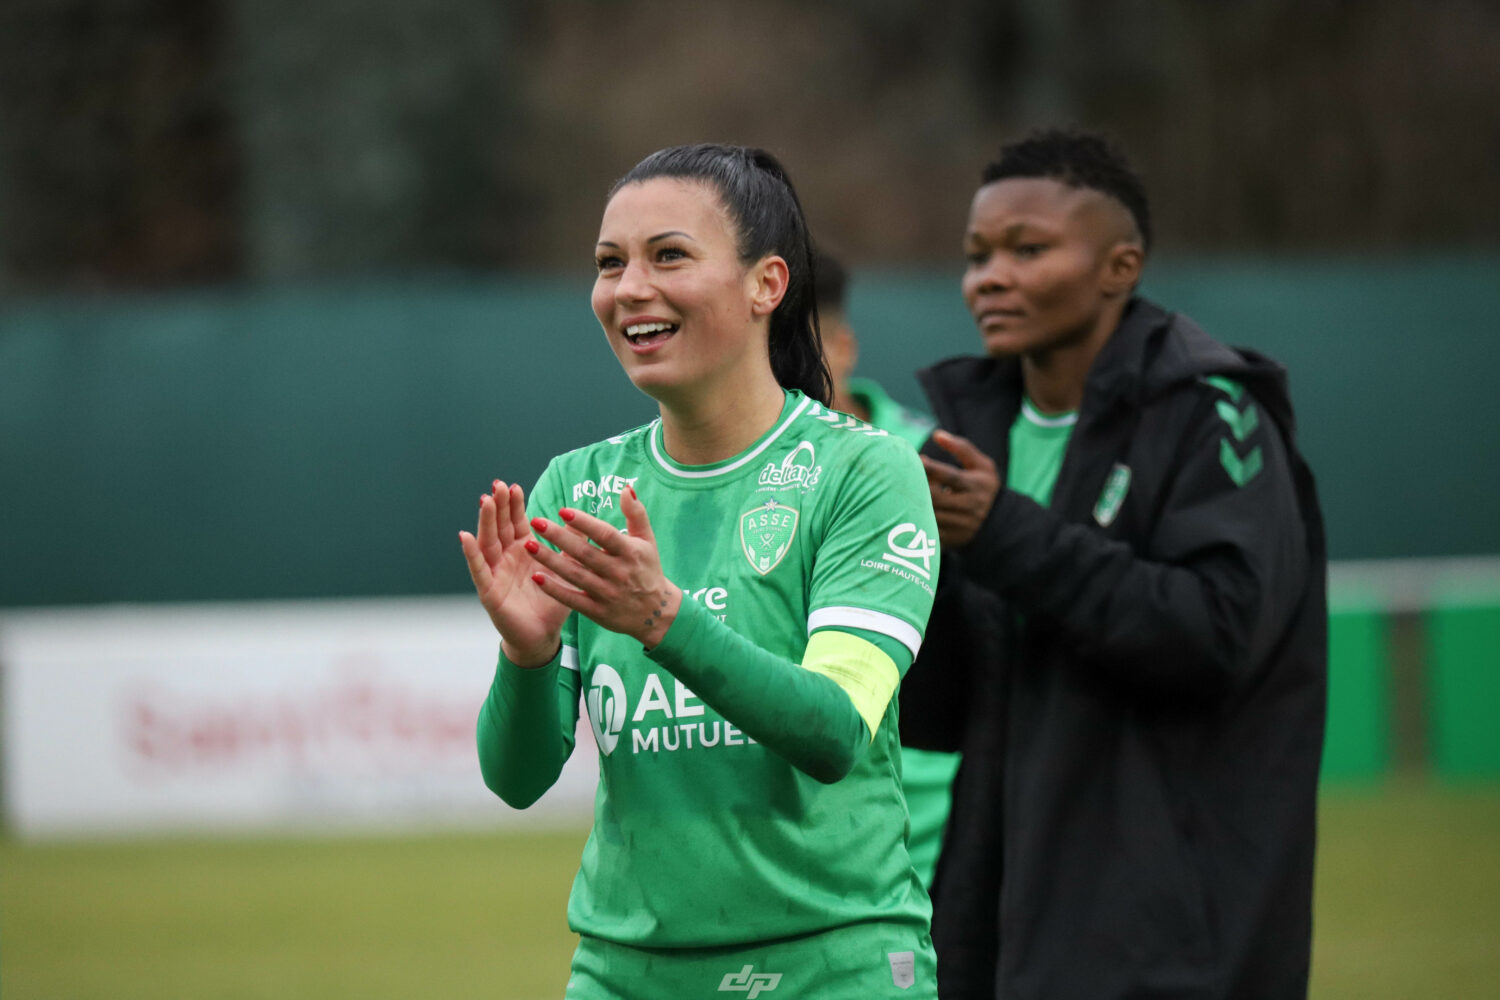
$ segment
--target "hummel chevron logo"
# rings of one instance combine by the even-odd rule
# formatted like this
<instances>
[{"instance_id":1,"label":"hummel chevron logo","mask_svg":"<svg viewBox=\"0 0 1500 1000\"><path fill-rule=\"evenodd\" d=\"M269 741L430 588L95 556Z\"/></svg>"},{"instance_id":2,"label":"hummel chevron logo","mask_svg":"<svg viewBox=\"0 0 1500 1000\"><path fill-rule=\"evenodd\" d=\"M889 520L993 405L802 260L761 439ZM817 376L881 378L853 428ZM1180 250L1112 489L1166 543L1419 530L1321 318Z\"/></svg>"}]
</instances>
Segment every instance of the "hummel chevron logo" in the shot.
<instances>
[{"instance_id":1,"label":"hummel chevron logo","mask_svg":"<svg viewBox=\"0 0 1500 1000\"><path fill-rule=\"evenodd\" d=\"M1236 410L1235 406L1226 401L1221 400L1216 403L1216 409L1219 416L1228 426L1237 441L1242 441L1259 426L1258 410L1253 403L1248 404L1243 412Z\"/></svg>"},{"instance_id":2,"label":"hummel chevron logo","mask_svg":"<svg viewBox=\"0 0 1500 1000\"><path fill-rule=\"evenodd\" d=\"M1263 460L1261 448L1257 445L1242 459L1237 453L1227 438L1221 438L1220 461L1229 477L1237 486L1242 487L1254 478L1262 468Z\"/></svg>"},{"instance_id":3,"label":"hummel chevron logo","mask_svg":"<svg viewBox=\"0 0 1500 1000\"><path fill-rule=\"evenodd\" d=\"M1259 426L1259 412L1253 401L1246 399L1243 411L1238 406L1246 395L1244 387L1234 380L1221 376L1206 376L1203 381L1230 396L1229 401L1217 400L1215 406L1217 414L1224 422L1237 442L1244 442ZM1257 444L1242 458L1227 438L1222 438L1220 450L1220 462L1230 478L1238 487L1242 487L1253 479L1263 467L1263 453Z\"/></svg>"},{"instance_id":4,"label":"hummel chevron logo","mask_svg":"<svg viewBox=\"0 0 1500 1000\"><path fill-rule=\"evenodd\" d=\"M753 965L745 965L739 973L726 973L718 990L722 992L746 992L748 1000L752 1000L762 992L768 992L776 989L782 978L781 973L753 973Z\"/></svg>"},{"instance_id":5,"label":"hummel chevron logo","mask_svg":"<svg viewBox=\"0 0 1500 1000\"><path fill-rule=\"evenodd\" d=\"M1202 381L1224 392L1237 404L1244 392L1243 387L1238 383L1223 376L1205 376Z\"/></svg>"},{"instance_id":6,"label":"hummel chevron logo","mask_svg":"<svg viewBox=\"0 0 1500 1000\"><path fill-rule=\"evenodd\" d=\"M831 425L836 429L851 430L873 436L887 436L889 432L837 411L823 409L820 404L814 403L807 411L807 415Z\"/></svg>"},{"instance_id":7,"label":"hummel chevron logo","mask_svg":"<svg viewBox=\"0 0 1500 1000\"><path fill-rule=\"evenodd\" d=\"M838 429L852 429L860 426L862 422L856 418L834 411L826 411L814 415L816 419L829 424Z\"/></svg>"}]
</instances>

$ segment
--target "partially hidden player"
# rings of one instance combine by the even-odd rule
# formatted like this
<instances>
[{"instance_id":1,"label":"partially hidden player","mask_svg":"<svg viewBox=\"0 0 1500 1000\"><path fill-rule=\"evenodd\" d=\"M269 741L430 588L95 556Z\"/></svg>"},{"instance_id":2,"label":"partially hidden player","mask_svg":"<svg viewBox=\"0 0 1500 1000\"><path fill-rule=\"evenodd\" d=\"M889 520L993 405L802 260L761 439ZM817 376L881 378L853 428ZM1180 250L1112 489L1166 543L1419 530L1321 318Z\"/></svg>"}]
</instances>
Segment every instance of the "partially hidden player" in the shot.
<instances>
[{"instance_id":1,"label":"partially hidden player","mask_svg":"<svg viewBox=\"0 0 1500 1000\"><path fill-rule=\"evenodd\" d=\"M910 741L964 751L936 885L934 931L944 998L1023 1000L1283 1000L1307 995L1316 802L1326 693L1325 544L1312 476L1297 450L1285 369L1263 356L1216 342L1191 321L1135 294L1152 238L1147 198L1139 179L1116 148L1093 134L1051 131L1012 144L983 172L964 234L963 295L983 341L985 357L948 360L918 374L941 426L925 460L944 550L945 576L925 645L903 695L901 722ZM949 678L963 664L973 671L962 697L920 698L923 682Z\"/></svg>"},{"instance_id":2,"label":"partially hidden player","mask_svg":"<svg viewBox=\"0 0 1500 1000\"><path fill-rule=\"evenodd\" d=\"M816 325L808 234L798 200L783 167L765 151L698 144L648 156L614 186L602 215L592 305L609 344L632 383L660 403L660 419L553 459L525 503L520 486L499 482L481 499L478 532L460 536L479 597L500 635L500 662L477 726L484 781L505 802L523 809L549 789L571 751L581 695L601 754L595 817L568 905L569 925L580 935L566 995L571 1000L737 996L848 998L937 996L928 896L906 853L894 692L921 643L938 571L936 528L920 459L904 441L829 408L830 388Z\"/></svg>"},{"instance_id":3,"label":"partially hidden player","mask_svg":"<svg viewBox=\"0 0 1500 1000\"><path fill-rule=\"evenodd\" d=\"M936 427L931 417L900 404L874 379L853 375L860 355L859 340L847 314L848 273L841 261L825 251L815 253L815 295L821 332L833 387L833 408L855 416L893 434L920 449ZM959 754L905 747L902 753L902 781L910 818L908 850L916 870L930 889L950 809L952 783L959 764Z\"/></svg>"}]
</instances>

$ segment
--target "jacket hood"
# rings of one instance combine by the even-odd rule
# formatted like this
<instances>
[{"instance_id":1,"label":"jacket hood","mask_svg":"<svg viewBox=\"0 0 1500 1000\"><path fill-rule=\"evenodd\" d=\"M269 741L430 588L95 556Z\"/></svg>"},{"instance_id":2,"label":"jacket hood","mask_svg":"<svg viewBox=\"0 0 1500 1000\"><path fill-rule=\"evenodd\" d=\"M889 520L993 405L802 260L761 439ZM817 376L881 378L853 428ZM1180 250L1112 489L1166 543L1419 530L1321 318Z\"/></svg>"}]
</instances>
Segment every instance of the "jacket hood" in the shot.
<instances>
[{"instance_id":1,"label":"jacket hood","mask_svg":"<svg viewBox=\"0 0 1500 1000\"><path fill-rule=\"evenodd\" d=\"M1143 390L1148 399L1183 383L1212 376L1222 376L1242 383L1289 433L1294 431L1294 420L1285 367L1275 360L1252 349L1228 346L1210 337L1195 321L1180 313L1169 313L1147 300L1137 298L1116 336L1125 331L1133 312L1154 313L1159 328L1150 340L1155 349L1143 377Z\"/></svg>"}]
</instances>

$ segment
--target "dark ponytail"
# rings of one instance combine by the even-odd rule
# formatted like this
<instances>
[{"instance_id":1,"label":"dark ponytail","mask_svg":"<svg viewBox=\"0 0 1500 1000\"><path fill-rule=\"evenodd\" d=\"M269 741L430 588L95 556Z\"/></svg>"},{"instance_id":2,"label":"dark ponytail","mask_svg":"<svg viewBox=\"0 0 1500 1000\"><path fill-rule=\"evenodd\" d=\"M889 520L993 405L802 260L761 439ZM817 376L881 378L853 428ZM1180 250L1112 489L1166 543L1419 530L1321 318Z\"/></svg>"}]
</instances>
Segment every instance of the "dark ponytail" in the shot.
<instances>
[{"instance_id":1,"label":"dark ponytail","mask_svg":"<svg viewBox=\"0 0 1500 1000\"><path fill-rule=\"evenodd\" d=\"M769 319L769 352L772 371L780 386L798 390L828 406L832 398L832 379L824 356L814 294L812 246L801 205L784 167L769 153L760 149L708 143L667 148L647 156L613 186L610 196L627 184L659 177L700 180L713 186L736 228L740 261L747 266L773 253L785 259L789 271L787 291Z\"/></svg>"}]
</instances>

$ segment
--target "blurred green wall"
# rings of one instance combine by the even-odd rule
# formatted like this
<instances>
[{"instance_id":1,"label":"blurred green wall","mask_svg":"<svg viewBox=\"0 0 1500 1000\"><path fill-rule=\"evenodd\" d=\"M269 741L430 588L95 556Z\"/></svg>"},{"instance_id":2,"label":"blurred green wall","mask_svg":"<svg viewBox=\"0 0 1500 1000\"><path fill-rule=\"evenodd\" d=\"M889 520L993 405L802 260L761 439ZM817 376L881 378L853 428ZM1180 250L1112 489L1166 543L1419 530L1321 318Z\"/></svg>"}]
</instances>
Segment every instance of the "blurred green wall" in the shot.
<instances>
[{"instance_id":1,"label":"blurred green wall","mask_svg":"<svg viewBox=\"0 0 1500 1000\"><path fill-rule=\"evenodd\" d=\"M415 283L410 280L304 288L10 302L0 313L0 605L429 593L468 587L455 535L472 523L476 497L495 476L531 484L550 456L652 418L655 407L621 376L589 310L587 276ZM1335 559L1500 553L1500 526L1489 505L1500 489L1494 437L1500 426L1500 352L1494 343L1500 307L1500 257L1427 257L1378 261L1254 259L1154 262L1145 293L1193 316L1218 338L1264 350L1289 365L1304 448L1318 473ZM856 274L849 310L863 341L861 368L907 402L921 401L911 370L977 346L951 274Z\"/></svg>"}]
</instances>

